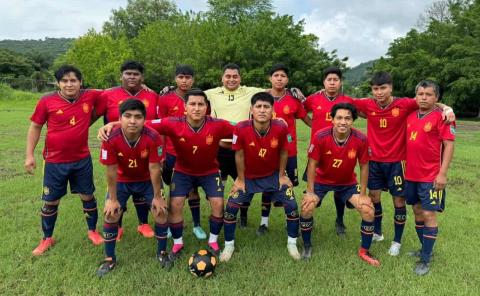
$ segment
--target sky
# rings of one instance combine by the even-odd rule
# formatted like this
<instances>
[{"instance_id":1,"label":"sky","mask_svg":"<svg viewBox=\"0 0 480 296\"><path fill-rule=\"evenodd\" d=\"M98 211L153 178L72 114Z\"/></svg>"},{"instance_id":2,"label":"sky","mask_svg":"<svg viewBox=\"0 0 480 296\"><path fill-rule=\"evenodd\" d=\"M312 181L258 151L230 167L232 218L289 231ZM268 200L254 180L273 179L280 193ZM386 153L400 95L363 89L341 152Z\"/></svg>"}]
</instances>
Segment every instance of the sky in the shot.
<instances>
[{"instance_id":1,"label":"sky","mask_svg":"<svg viewBox=\"0 0 480 296\"><path fill-rule=\"evenodd\" d=\"M419 17L435 0L322 0L273 0L274 10L279 14L286 14L293 15L295 21L305 20L305 32L315 34L319 39L319 46L328 51L336 49L339 57L349 57L347 64L352 67L362 63L385 55L391 42L395 39L403 36L412 28L416 26ZM77 37L83 35L91 28L101 30L102 25L110 17L112 9L126 6L127 0L67 0L63 1L43 0L0 0L0 39L42 39L46 37ZM207 0L174 0L178 7L184 11L188 10L199 11L208 9Z\"/></svg>"}]
</instances>

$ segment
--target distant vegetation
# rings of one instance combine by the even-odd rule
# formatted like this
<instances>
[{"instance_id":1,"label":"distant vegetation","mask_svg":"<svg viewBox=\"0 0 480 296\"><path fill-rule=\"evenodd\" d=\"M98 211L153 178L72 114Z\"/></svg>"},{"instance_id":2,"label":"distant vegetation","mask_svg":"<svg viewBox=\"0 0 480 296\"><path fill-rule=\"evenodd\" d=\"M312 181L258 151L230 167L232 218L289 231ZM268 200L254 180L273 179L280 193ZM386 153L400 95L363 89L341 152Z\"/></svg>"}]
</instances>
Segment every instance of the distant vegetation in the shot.
<instances>
[{"instance_id":1,"label":"distant vegetation","mask_svg":"<svg viewBox=\"0 0 480 296\"><path fill-rule=\"evenodd\" d=\"M365 62L358 65L352 68L347 70L344 75L345 81L349 83L352 87L357 87L361 85L368 79L370 71L374 64L378 60L370 60L372 61Z\"/></svg>"}]
</instances>

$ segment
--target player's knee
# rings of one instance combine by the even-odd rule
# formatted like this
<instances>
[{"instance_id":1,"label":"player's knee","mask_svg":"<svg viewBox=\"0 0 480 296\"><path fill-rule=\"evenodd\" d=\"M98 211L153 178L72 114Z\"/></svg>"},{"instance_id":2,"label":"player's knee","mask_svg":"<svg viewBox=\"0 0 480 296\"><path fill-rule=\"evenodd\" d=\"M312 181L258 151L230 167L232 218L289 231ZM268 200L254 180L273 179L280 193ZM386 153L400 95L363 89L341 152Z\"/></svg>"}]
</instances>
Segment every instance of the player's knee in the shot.
<instances>
[{"instance_id":1,"label":"player's knee","mask_svg":"<svg viewBox=\"0 0 480 296\"><path fill-rule=\"evenodd\" d=\"M432 222L436 222L436 212L434 211L429 211L423 210L423 214L424 220L425 221L427 225L428 224Z\"/></svg>"},{"instance_id":2,"label":"player's knee","mask_svg":"<svg viewBox=\"0 0 480 296\"><path fill-rule=\"evenodd\" d=\"M417 216L422 216L423 218L423 211L422 207L420 203L417 203L412 206L412 207L414 214L417 218Z\"/></svg>"},{"instance_id":3,"label":"player's knee","mask_svg":"<svg viewBox=\"0 0 480 296\"><path fill-rule=\"evenodd\" d=\"M81 200L87 202L92 200L93 198L94 200L94 196L93 194L91 195L79 194Z\"/></svg>"},{"instance_id":4,"label":"player's knee","mask_svg":"<svg viewBox=\"0 0 480 296\"><path fill-rule=\"evenodd\" d=\"M50 203L45 202L41 209L41 215L45 217L56 215L58 211L58 201L57 203L53 203L49 202Z\"/></svg>"},{"instance_id":5,"label":"player's knee","mask_svg":"<svg viewBox=\"0 0 480 296\"><path fill-rule=\"evenodd\" d=\"M406 205L405 198L403 197L396 196L396 198L395 196L393 200L394 202L394 206L398 208L403 207Z\"/></svg>"},{"instance_id":6,"label":"player's knee","mask_svg":"<svg viewBox=\"0 0 480 296\"><path fill-rule=\"evenodd\" d=\"M313 204L309 204L309 205L302 207L301 217L302 216L304 218L311 218L313 216L315 208L315 205Z\"/></svg>"},{"instance_id":7,"label":"player's knee","mask_svg":"<svg viewBox=\"0 0 480 296\"><path fill-rule=\"evenodd\" d=\"M357 207L363 219L369 221L374 219L374 212L375 212L372 200L368 198L359 196L358 201L358 207Z\"/></svg>"},{"instance_id":8,"label":"player's knee","mask_svg":"<svg viewBox=\"0 0 480 296\"><path fill-rule=\"evenodd\" d=\"M180 211L181 212L183 208L184 203L184 199L182 198L171 198L170 201L170 209L172 212L176 212Z\"/></svg>"},{"instance_id":9,"label":"player's knee","mask_svg":"<svg viewBox=\"0 0 480 296\"><path fill-rule=\"evenodd\" d=\"M105 223L114 224L119 222L121 216L121 212L119 210L117 213L105 215L104 219Z\"/></svg>"},{"instance_id":10,"label":"player's knee","mask_svg":"<svg viewBox=\"0 0 480 296\"><path fill-rule=\"evenodd\" d=\"M369 191L368 195L371 200L371 201L375 203L380 202L380 195L382 193L378 190L373 190Z\"/></svg>"},{"instance_id":11,"label":"player's knee","mask_svg":"<svg viewBox=\"0 0 480 296\"><path fill-rule=\"evenodd\" d=\"M155 223L159 224L163 224L167 223L168 217L168 215L162 211L157 212L159 213L153 214L153 216Z\"/></svg>"}]
</instances>

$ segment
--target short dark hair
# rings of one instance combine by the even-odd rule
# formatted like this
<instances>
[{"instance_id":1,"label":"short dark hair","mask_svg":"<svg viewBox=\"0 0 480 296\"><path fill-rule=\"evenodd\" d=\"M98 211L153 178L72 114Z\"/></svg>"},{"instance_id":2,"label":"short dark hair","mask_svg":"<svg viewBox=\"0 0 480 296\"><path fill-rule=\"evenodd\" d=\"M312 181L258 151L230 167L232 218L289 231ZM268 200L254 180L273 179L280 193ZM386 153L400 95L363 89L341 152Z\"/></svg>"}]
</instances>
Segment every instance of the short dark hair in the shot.
<instances>
[{"instance_id":1,"label":"short dark hair","mask_svg":"<svg viewBox=\"0 0 480 296\"><path fill-rule=\"evenodd\" d=\"M193 88L187 92L186 93L184 96L184 101L187 102L191 96L201 96L203 97L206 104L209 104L207 96L201 89L197 88Z\"/></svg>"},{"instance_id":2,"label":"short dark hair","mask_svg":"<svg viewBox=\"0 0 480 296\"><path fill-rule=\"evenodd\" d=\"M141 112L144 118L146 117L146 110L145 106L142 101L139 100L135 98L128 98L120 104L119 108L120 114L121 115L127 111L133 110L137 110Z\"/></svg>"},{"instance_id":3,"label":"short dark hair","mask_svg":"<svg viewBox=\"0 0 480 296\"><path fill-rule=\"evenodd\" d=\"M355 107L355 106L349 103L339 103L335 105L334 105L331 110L331 115L333 119L339 109L348 110L350 111L354 122L358 117L357 111Z\"/></svg>"},{"instance_id":4,"label":"short dark hair","mask_svg":"<svg viewBox=\"0 0 480 296\"><path fill-rule=\"evenodd\" d=\"M284 71L288 78L289 74L289 70L290 71L288 67L284 64L280 63L273 65L269 72L270 77L271 76L276 72L281 70Z\"/></svg>"},{"instance_id":5,"label":"short dark hair","mask_svg":"<svg viewBox=\"0 0 480 296\"><path fill-rule=\"evenodd\" d=\"M59 82L66 74L70 73L74 73L77 79L81 81L82 81L82 75L81 71L77 68L71 65L62 65L55 73L55 77L57 82Z\"/></svg>"},{"instance_id":6,"label":"short dark hair","mask_svg":"<svg viewBox=\"0 0 480 296\"><path fill-rule=\"evenodd\" d=\"M393 84L393 80L391 75L387 72L381 71L379 72L374 73L371 79L370 84L372 86L379 86L384 84L388 84L392 85Z\"/></svg>"},{"instance_id":7,"label":"short dark hair","mask_svg":"<svg viewBox=\"0 0 480 296\"><path fill-rule=\"evenodd\" d=\"M185 75L189 75L193 77L194 75L194 71L192 67L193 66L187 65L180 64L182 65L176 65L175 76L181 75L179 74Z\"/></svg>"},{"instance_id":8,"label":"short dark hair","mask_svg":"<svg viewBox=\"0 0 480 296\"><path fill-rule=\"evenodd\" d=\"M435 81L431 80L422 80L416 85L415 89L415 93L417 93L418 89L421 87L423 88L432 87L437 98L438 99L440 99L441 93L441 91L439 85Z\"/></svg>"},{"instance_id":9,"label":"short dark hair","mask_svg":"<svg viewBox=\"0 0 480 296\"><path fill-rule=\"evenodd\" d=\"M144 67L143 63L136 61L131 60L127 60L122 64L120 68L120 72L122 73L127 70L137 70L141 73L143 74L144 72Z\"/></svg>"},{"instance_id":10,"label":"short dark hair","mask_svg":"<svg viewBox=\"0 0 480 296\"><path fill-rule=\"evenodd\" d=\"M270 103L273 107L274 101L274 97L270 94L266 92L259 92L255 94L254 94L251 99L251 106L255 105L257 101L264 101Z\"/></svg>"},{"instance_id":11,"label":"short dark hair","mask_svg":"<svg viewBox=\"0 0 480 296\"><path fill-rule=\"evenodd\" d=\"M233 70L237 70L240 75L240 69L239 65L238 65L234 63L226 63L228 64L224 65L223 70L223 72L224 74L227 69Z\"/></svg>"},{"instance_id":12,"label":"short dark hair","mask_svg":"<svg viewBox=\"0 0 480 296\"><path fill-rule=\"evenodd\" d=\"M342 78L342 72L340 68L334 66L330 66L323 70L323 80L325 80L329 74L336 74L341 80Z\"/></svg>"}]
</instances>

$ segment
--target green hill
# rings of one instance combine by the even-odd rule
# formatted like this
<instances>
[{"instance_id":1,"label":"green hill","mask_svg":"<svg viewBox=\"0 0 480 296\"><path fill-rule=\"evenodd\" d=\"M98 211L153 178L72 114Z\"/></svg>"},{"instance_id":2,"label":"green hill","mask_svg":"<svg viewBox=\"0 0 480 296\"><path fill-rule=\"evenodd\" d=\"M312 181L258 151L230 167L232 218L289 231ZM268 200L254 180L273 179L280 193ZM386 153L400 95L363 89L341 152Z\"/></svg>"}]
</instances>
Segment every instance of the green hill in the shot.
<instances>
[{"instance_id":1,"label":"green hill","mask_svg":"<svg viewBox=\"0 0 480 296\"><path fill-rule=\"evenodd\" d=\"M365 80L368 76L368 72L369 70L377 60L372 60L367 62L359 64L359 65L350 69L345 72L344 77L345 79L349 84L350 85L354 87L361 85Z\"/></svg>"},{"instance_id":2,"label":"green hill","mask_svg":"<svg viewBox=\"0 0 480 296\"><path fill-rule=\"evenodd\" d=\"M43 40L40 39L38 40L29 39L25 40L0 40L0 48L6 49L23 54L37 53L42 55L49 56L55 58L59 55L65 53L69 48L71 46L74 39L72 38L46 38Z\"/></svg>"}]
</instances>

